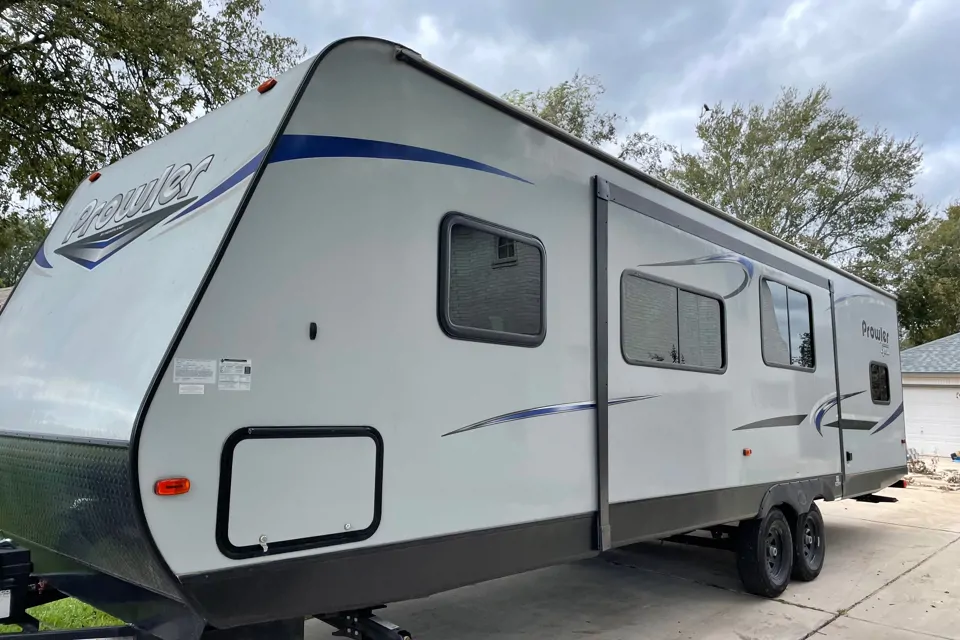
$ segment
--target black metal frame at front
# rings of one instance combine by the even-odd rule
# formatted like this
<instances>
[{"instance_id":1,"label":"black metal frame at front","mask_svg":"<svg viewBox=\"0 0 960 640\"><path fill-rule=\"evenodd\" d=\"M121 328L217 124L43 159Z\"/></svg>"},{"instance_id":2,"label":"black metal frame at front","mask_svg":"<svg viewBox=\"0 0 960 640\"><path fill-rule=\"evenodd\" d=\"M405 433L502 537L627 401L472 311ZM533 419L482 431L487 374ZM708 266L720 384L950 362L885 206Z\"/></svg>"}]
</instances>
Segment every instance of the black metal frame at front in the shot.
<instances>
[{"instance_id":1,"label":"black metal frame at front","mask_svg":"<svg viewBox=\"0 0 960 640\"><path fill-rule=\"evenodd\" d=\"M141 640L156 640L154 636L146 635L129 625L123 626L88 628L69 630L53 630L16 632L8 634L2 636L11 640L95 640L108 639Z\"/></svg>"}]
</instances>

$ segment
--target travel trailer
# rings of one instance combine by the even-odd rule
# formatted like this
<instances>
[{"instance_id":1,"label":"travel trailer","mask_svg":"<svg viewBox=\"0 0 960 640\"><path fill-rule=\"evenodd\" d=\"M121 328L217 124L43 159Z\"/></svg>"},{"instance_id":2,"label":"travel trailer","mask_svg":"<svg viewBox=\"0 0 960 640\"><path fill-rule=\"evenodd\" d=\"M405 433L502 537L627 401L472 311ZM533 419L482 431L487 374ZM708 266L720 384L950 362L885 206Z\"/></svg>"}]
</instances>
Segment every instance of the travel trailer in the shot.
<instances>
[{"instance_id":1,"label":"travel trailer","mask_svg":"<svg viewBox=\"0 0 960 640\"><path fill-rule=\"evenodd\" d=\"M731 542L746 590L769 598L781 594L791 579L812 580L823 566L826 541L817 502L874 494L907 474L895 297L636 170L443 70L402 45L373 38L349 38L230 103L94 174L77 187L0 315L0 527L5 535L7 620L24 620L24 607L65 593L89 602L155 638L301 637L305 617L316 616L354 637L397 640L411 635L372 613L382 605L599 554L631 543L703 531Z\"/></svg>"}]
</instances>

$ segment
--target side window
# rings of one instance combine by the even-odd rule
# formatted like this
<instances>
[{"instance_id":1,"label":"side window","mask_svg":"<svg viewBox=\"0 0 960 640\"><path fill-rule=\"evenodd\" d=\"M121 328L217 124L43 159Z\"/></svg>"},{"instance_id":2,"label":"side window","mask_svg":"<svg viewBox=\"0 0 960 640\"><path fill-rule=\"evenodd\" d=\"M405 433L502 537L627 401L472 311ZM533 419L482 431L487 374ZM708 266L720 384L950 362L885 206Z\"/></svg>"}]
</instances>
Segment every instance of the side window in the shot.
<instances>
[{"instance_id":1,"label":"side window","mask_svg":"<svg viewBox=\"0 0 960 640\"><path fill-rule=\"evenodd\" d=\"M625 271L621 279L621 347L625 361L632 365L664 366L722 373L725 368L723 322L723 308L719 299L682 289L676 286L656 281Z\"/></svg>"},{"instance_id":2,"label":"side window","mask_svg":"<svg viewBox=\"0 0 960 640\"><path fill-rule=\"evenodd\" d=\"M869 366L870 388L872 401L876 404L888 404L890 401L890 389L888 367L884 364L876 362L871 362Z\"/></svg>"},{"instance_id":3,"label":"side window","mask_svg":"<svg viewBox=\"0 0 960 640\"><path fill-rule=\"evenodd\" d=\"M534 237L461 214L451 213L444 217L441 227L440 287L438 317L443 330L451 337L510 345L536 347L545 339L545 306L544 302L545 252L542 243Z\"/></svg>"},{"instance_id":4,"label":"side window","mask_svg":"<svg viewBox=\"0 0 960 640\"><path fill-rule=\"evenodd\" d=\"M816 366L812 324L811 303L809 295L774 281L762 279L760 289L761 315L761 343L764 362L769 366L776 366L812 370Z\"/></svg>"}]
</instances>

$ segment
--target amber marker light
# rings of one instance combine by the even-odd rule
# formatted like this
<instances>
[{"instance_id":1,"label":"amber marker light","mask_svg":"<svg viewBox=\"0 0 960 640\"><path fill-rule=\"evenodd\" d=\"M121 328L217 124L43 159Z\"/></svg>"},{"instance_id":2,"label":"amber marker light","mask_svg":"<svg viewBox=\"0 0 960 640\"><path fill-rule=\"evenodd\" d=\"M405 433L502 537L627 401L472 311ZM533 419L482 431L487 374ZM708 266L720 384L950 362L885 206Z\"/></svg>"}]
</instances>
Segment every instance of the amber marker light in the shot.
<instances>
[{"instance_id":1,"label":"amber marker light","mask_svg":"<svg viewBox=\"0 0 960 640\"><path fill-rule=\"evenodd\" d=\"M169 496L182 495L189 492L191 484L188 478L167 478L156 481L154 490L156 495L161 496Z\"/></svg>"},{"instance_id":2,"label":"amber marker light","mask_svg":"<svg viewBox=\"0 0 960 640\"><path fill-rule=\"evenodd\" d=\"M274 78L269 78L260 84L257 89L259 93L263 94L271 90L277 84L277 80Z\"/></svg>"}]
</instances>

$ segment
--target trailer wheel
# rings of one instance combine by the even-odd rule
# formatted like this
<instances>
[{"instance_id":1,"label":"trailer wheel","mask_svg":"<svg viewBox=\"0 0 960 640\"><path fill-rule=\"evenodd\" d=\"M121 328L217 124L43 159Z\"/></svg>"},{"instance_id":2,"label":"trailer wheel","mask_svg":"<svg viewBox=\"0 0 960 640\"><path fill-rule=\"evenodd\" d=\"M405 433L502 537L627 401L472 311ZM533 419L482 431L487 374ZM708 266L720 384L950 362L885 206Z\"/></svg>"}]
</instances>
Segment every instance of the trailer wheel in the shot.
<instances>
[{"instance_id":1,"label":"trailer wheel","mask_svg":"<svg viewBox=\"0 0 960 640\"><path fill-rule=\"evenodd\" d=\"M773 598L781 595L789 583L794 562L793 537L788 520L779 508L773 508L762 518L749 520L740 522L737 546L737 559L738 571L742 582L748 592L762 597Z\"/></svg>"},{"instance_id":2,"label":"trailer wheel","mask_svg":"<svg viewBox=\"0 0 960 640\"><path fill-rule=\"evenodd\" d=\"M822 515L816 504L812 503L808 512L798 516L794 533L795 545L794 564L792 574L792 578L803 581L813 581L820 573L824 564L826 540Z\"/></svg>"}]
</instances>

